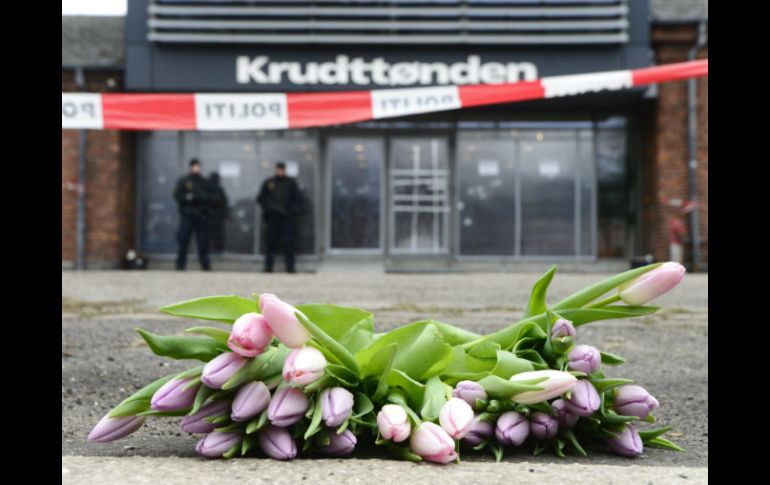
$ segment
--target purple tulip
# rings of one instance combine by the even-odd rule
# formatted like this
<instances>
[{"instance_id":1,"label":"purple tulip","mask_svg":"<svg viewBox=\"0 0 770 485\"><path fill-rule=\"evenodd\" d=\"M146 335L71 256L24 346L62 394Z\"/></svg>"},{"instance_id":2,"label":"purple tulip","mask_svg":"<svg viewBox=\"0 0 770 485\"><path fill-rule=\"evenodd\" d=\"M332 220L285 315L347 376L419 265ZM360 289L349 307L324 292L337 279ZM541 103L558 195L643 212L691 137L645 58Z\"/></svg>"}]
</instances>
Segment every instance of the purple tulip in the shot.
<instances>
[{"instance_id":1,"label":"purple tulip","mask_svg":"<svg viewBox=\"0 0 770 485\"><path fill-rule=\"evenodd\" d=\"M202 374L201 379L206 386L215 389L221 389L224 384L239 370L246 364L247 360L235 353L231 352L224 352L207 363L204 368Z\"/></svg>"},{"instance_id":2,"label":"purple tulip","mask_svg":"<svg viewBox=\"0 0 770 485\"><path fill-rule=\"evenodd\" d=\"M618 287L618 292L621 299L628 305L643 305L651 300L668 292L680 283L684 276L686 270L681 264L674 262L666 262L659 267L645 273L637 278Z\"/></svg>"},{"instance_id":3,"label":"purple tulip","mask_svg":"<svg viewBox=\"0 0 770 485\"><path fill-rule=\"evenodd\" d=\"M542 440L553 438L557 433L559 426L557 418L543 412L534 412L530 419L530 426L532 435L537 439Z\"/></svg>"},{"instance_id":4,"label":"purple tulip","mask_svg":"<svg viewBox=\"0 0 770 485\"><path fill-rule=\"evenodd\" d=\"M132 433L141 427L145 420L145 416L129 416L113 418L108 415L103 417L96 425L88 435L88 440L92 442L104 443L116 440L124 437Z\"/></svg>"},{"instance_id":5,"label":"purple tulip","mask_svg":"<svg viewBox=\"0 0 770 485\"><path fill-rule=\"evenodd\" d=\"M299 421L308 409L309 403L307 398L302 390L294 387L285 387L275 393L269 404L267 417L276 427L286 427Z\"/></svg>"},{"instance_id":6,"label":"purple tulip","mask_svg":"<svg viewBox=\"0 0 770 485\"><path fill-rule=\"evenodd\" d=\"M571 321L564 319L557 319L557 320L552 327L551 332L551 338L575 337L576 331Z\"/></svg>"},{"instance_id":7,"label":"purple tulip","mask_svg":"<svg viewBox=\"0 0 770 485\"><path fill-rule=\"evenodd\" d=\"M321 393L319 398L322 402L322 410L324 423L329 427L339 427L351 414L354 403L354 398L352 393L342 387L326 388Z\"/></svg>"},{"instance_id":8,"label":"purple tulip","mask_svg":"<svg viewBox=\"0 0 770 485\"><path fill-rule=\"evenodd\" d=\"M530 432L530 424L526 417L520 413L511 411L502 414L498 419L495 430L495 435L498 441L504 445L509 445L518 446L524 443Z\"/></svg>"},{"instance_id":9,"label":"purple tulip","mask_svg":"<svg viewBox=\"0 0 770 485\"><path fill-rule=\"evenodd\" d=\"M636 416L643 420L659 405L658 401L643 388L636 385L625 385L618 388L614 403L614 409L619 414L627 416Z\"/></svg>"},{"instance_id":10,"label":"purple tulip","mask_svg":"<svg viewBox=\"0 0 770 485\"><path fill-rule=\"evenodd\" d=\"M623 427L623 431L618 436L607 439L608 446L617 454L628 457L635 457L639 455L643 452L643 444L640 436L634 426L627 424Z\"/></svg>"},{"instance_id":11,"label":"purple tulip","mask_svg":"<svg viewBox=\"0 0 770 485\"><path fill-rule=\"evenodd\" d=\"M599 350L592 346L586 345L577 345L568 353L569 365L570 369L588 374L595 372L601 368L601 356Z\"/></svg>"},{"instance_id":12,"label":"purple tulip","mask_svg":"<svg viewBox=\"0 0 770 485\"><path fill-rule=\"evenodd\" d=\"M289 460L295 457L297 453L297 447L289 432L284 428L270 425L259 431L258 442L261 450L270 457L279 460Z\"/></svg>"},{"instance_id":13,"label":"purple tulip","mask_svg":"<svg viewBox=\"0 0 770 485\"><path fill-rule=\"evenodd\" d=\"M234 322L230 336L227 341L228 347L234 352L244 357L254 357L263 352L264 348L268 346L273 338L273 334L266 320L262 315L253 312L242 315Z\"/></svg>"},{"instance_id":14,"label":"purple tulip","mask_svg":"<svg viewBox=\"0 0 770 485\"><path fill-rule=\"evenodd\" d=\"M558 399L551 403L551 407L556 414L560 426L567 428L573 427L578 421L580 416L571 412L569 408L568 408L564 399Z\"/></svg>"},{"instance_id":15,"label":"purple tulip","mask_svg":"<svg viewBox=\"0 0 770 485\"><path fill-rule=\"evenodd\" d=\"M489 421L480 421L477 415L472 424L470 429L463 439L467 443L472 446L478 445L492 436L494 432L494 426Z\"/></svg>"},{"instance_id":16,"label":"purple tulip","mask_svg":"<svg viewBox=\"0 0 770 485\"><path fill-rule=\"evenodd\" d=\"M350 430L346 430L342 433L338 434L335 429L329 429L330 439L329 445L321 448L321 451L326 454L332 456L346 456L353 452L357 443L357 438Z\"/></svg>"},{"instance_id":17,"label":"purple tulip","mask_svg":"<svg viewBox=\"0 0 770 485\"><path fill-rule=\"evenodd\" d=\"M453 391L453 396L461 399L468 403L472 408L476 408L476 400L487 400L487 395L484 389L481 385L473 381L465 380L457 383Z\"/></svg>"},{"instance_id":18,"label":"purple tulip","mask_svg":"<svg viewBox=\"0 0 770 485\"><path fill-rule=\"evenodd\" d=\"M262 314L266 319L272 331L279 340L288 347L293 348L300 347L310 340L311 336L297 318L294 313L305 315L294 307L283 301L274 294L264 293L260 295L259 303Z\"/></svg>"},{"instance_id":19,"label":"purple tulip","mask_svg":"<svg viewBox=\"0 0 770 485\"><path fill-rule=\"evenodd\" d=\"M270 392L265 384L260 381L255 381L244 385L239 389L233 400L231 418L234 421L240 422L249 420L263 411L268 407L270 400Z\"/></svg>"},{"instance_id":20,"label":"purple tulip","mask_svg":"<svg viewBox=\"0 0 770 485\"><path fill-rule=\"evenodd\" d=\"M202 456L212 458L218 458L235 446L241 443L242 437L240 433L232 432L223 432L213 431L198 441L195 448L196 452Z\"/></svg>"},{"instance_id":21,"label":"purple tulip","mask_svg":"<svg viewBox=\"0 0 770 485\"><path fill-rule=\"evenodd\" d=\"M601 402L599 394L591 383L587 380L579 380L572 389L571 397L565 400L565 403L570 412L579 416L589 416L599 409Z\"/></svg>"},{"instance_id":22,"label":"purple tulip","mask_svg":"<svg viewBox=\"0 0 770 485\"><path fill-rule=\"evenodd\" d=\"M184 417L181 423L181 429L186 432L191 433L210 433L218 426L205 419L226 415L230 409L231 402L227 400L222 401L215 401L203 406L195 413Z\"/></svg>"},{"instance_id":23,"label":"purple tulip","mask_svg":"<svg viewBox=\"0 0 770 485\"><path fill-rule=\"evenodd\" d=\"M182 379L175 378L166 383L154 393L151 399L151 409L161 411L174 411L187 409L192 407L197 393L201 385L199 384L187 387L192 382L192 378Z\"/></svg>"},{"instance_id":24,"label":"purple tulip","mask_svg":"<svg viewBox=\"0 0 770 485\"><path fill-rule=\"evenodd\" d=\"M444 464L448 463L457 459L458 457L455 447L455 443L445 430L434 423L425 421L418 425L410 437L410 447L413 452L428 461Z\"/></svg>"}]
</instances>

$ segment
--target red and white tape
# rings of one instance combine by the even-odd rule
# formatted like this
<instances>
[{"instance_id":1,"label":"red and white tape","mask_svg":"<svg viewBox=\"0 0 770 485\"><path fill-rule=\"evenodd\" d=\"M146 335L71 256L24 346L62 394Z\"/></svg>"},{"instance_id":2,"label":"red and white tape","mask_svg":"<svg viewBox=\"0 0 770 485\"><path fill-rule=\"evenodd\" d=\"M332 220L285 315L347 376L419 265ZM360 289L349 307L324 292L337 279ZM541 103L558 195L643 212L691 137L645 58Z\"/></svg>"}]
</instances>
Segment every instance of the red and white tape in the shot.
<instances>
[{"instance_id":1,"label":"red and white tape","mask_svg":"<svg viewBox=\"0 0 770 485\"><path fill-rule=\"evenodd\" d=\"M620 90L642 85L680 80L708 75L708 59L639 69L550 77L510 84L449 86L361 91L313 93L212 94L208 93L183 94L97 93L62 93L62 128L79 129L165 130L263 130L301 128L341 124L477 106L576 95L592 92Z\"/></svg>"}]
</instances>

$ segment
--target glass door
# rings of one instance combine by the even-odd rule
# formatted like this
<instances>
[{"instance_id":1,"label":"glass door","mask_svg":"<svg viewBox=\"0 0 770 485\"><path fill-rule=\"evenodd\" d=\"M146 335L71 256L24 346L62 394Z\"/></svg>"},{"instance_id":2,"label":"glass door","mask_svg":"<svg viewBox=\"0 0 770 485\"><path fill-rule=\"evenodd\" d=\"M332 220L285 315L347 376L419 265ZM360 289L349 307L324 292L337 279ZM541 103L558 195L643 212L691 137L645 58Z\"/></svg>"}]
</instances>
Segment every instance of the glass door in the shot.
<instances>
[{"instance_id":1,"label":"glass door","mask_svg":"<svg viewBox=\"0 0 770 485\"><path fill-rule=\"evenodd\" d=\"M448 157L448 144L446 138L432 137L393 137L390 142L390 168L389 172L390 194L390 252L396 254L421 253L445 254L448 249L449 176Z\"/></svg>"},{"instance_id":2,"label":"glass door","mask_svg":"<svg viewBox=\"0 0 770 485\"><path fill-rule=\"evenodd\" d=\"M334 253L381 253L383 235L382 222L384 155L384 139L380 137L330 137L327 144L328 178L328 212L327 237L329 252Z\"/></svg>"}]
</instances>

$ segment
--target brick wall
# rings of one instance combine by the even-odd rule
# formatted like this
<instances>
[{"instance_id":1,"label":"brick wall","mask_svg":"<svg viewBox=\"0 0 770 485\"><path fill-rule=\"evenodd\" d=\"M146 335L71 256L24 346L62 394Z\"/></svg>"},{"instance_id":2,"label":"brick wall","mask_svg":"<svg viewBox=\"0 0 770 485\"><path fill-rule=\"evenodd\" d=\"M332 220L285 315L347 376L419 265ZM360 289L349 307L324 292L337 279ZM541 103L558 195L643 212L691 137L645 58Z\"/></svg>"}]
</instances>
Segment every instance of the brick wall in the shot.
<instances>
[{"instance_id":1,"label":"brick wall","mask_svg":"<svg viewBox=\"0 0 770 485\"><path fill-rule=\"evenodd\" d=\"M656 260L669 260L669 246L668 225L671 217L683 217L690 231L690 215L682 216L680 208L671 205L671 199L684 201L689 199L688 144L688 102L687 81L659 84L657 105L651 120L651 131L654 135L646 152L643 170L643 199L644 243L645 251L653 254ZM697 103L698 133L697 156L699 164L697 173L699 226L701 259L703 263L708 263L708 77L697 79ZM655 25L652 29L652 39L656 65L686 61L688 53L697 40L697 25ZM685 244L684 260L689 264L693 261L688 240ZM708 58L707 48L698 53L698 58Z\"/></svg>"},{"instance_id":2,"label":"brick wall","mask_svg":"<svg viewBox=\"0 0 770 485\"><path fill-rule=\"evenodd\" d=\"M114 268L119 266L125 251L133 245L134 237L135 160L133 154L133 133L110 130L89 130L87 134L86 158L87 176L85 185L86 205L86 260L88 268ZM62 267L70 267L75 262L76 246L77 183L79 150L79 130L62 130ZM86 90L90 92L120 91L122 87L122 76L120 72L100 71L85 71ZM77 91L72 70L62 70L62 92Z\"/></svg>"}]
</instances>

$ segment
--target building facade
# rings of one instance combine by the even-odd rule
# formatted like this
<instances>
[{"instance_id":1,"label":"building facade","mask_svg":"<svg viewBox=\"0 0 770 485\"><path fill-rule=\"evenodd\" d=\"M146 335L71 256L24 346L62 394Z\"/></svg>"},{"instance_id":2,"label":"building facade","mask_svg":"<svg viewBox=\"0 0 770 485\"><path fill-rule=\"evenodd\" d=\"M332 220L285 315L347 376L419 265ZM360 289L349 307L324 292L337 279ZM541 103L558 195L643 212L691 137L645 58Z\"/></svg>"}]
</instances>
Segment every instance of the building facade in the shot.
<instances>
[{"instance_id":1,"label":"building facade","mask_svg":"<svg viewBox=\"0 0 770 485\"><path fill-rule=\"evenodd\" d=\"M615 263L626 267L633 257L650 254L657 260L668 260L669 224L677 216L690 224L682 209L689 197L687 81L646 88L469 109L313 129L274 131L162 131L142 132L88 131L86 143L86 258L88 267L116 267L129 247L148 254L153 267L165 267L173 257L178 214L170 192L191 158L201 159L205 174L217 173L228 200L228 215L213 227L214 266L253 269L260 262L265 240L255 194L278 160L286 161L289 173L298 179L304 204L297 225L301 268L336 259L378 261L389 271L519 267L530 262L562 262L589 269ZM651 22L648 2L632 0L558 3L494 2L341 2L187 2L157 0L130 2L125 24L125 58L115 55L111 69L63 60L63 91L190 92L303 92L511 82L550 76L636 68L686 60L697 40L698 22ZM79 133L63 129L62 250L63 268L74 259ZM697 86L698 196L700 267L707 262L707 78L702 78ZM78 67L85 75L85 84L74 84Z\"/></svg>"}]
</instances>

